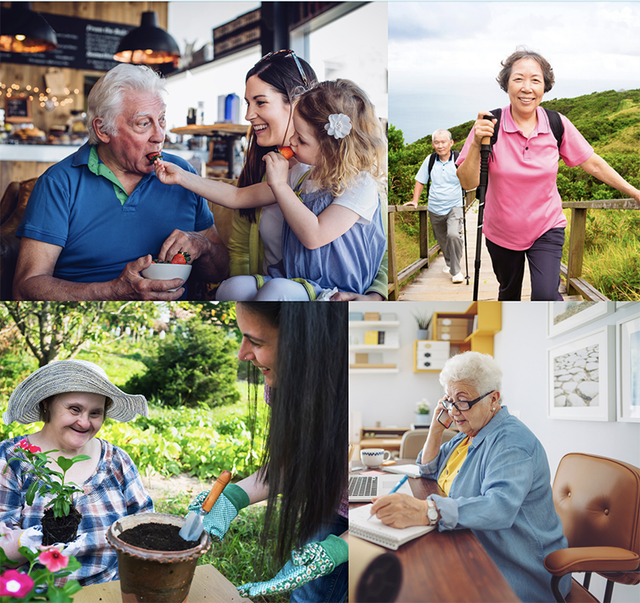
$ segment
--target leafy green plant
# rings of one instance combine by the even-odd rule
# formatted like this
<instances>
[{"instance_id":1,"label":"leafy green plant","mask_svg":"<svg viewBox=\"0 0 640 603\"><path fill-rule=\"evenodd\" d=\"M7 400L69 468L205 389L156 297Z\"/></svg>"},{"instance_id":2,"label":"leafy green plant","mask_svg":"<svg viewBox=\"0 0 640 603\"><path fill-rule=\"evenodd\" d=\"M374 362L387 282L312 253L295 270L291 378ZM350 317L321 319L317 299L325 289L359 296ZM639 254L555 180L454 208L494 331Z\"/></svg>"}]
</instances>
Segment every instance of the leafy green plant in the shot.
<instances>
[{"instance_id":1,"label":"leafy green plant","mask_svg":"<svg viewBox=\"0 0 640 603\"><path fill-rule=\"evenodd\" d=\"M5 569L0 576L0 602L10 603L36 601L49 601L57 603L71 603L73 595L81 589L77 580L69 580L61 587L55 586L55 580L69 575L81 567L80 563L73 556L67 557L54 548L44 548L35 552L26 547L19 547L19 553L26 558L28 567L23 566L20 571L13 569ZM0 569L17 564L6 557L4 550L0 547Z\"/></svg>"},{"instance_id":2,"label":"leafy green plant","mask_svg":"<svg viewBox=\"0 0 640 603\"><path fill-rule=\"evenodd\" d=\"M43 453L39 447L32 445L25 439L20 442L15 450L23 453L33 468L25 471L25 473L33 473L37 479L28 488L25 497L27 505L32 505L36 494L43 496L49 493L53 493L52 509L55 518L68 516L73 503L72 498L74 493L83 491L77 485L70 482L65 484L66 473L75 463L91 459L89 455L78 455L70 459L60 456L55 460L63 472L51 469L47 465L50 461L49 456L60 450L51 450ZM20 457L9 458L8 463L15 460L20 461L25 460Z\"/></svg>"},{"instance_id":3,"label":"leafy green plant","mask_svg":"<svg viewBox=\"0 0 640 603\"><path fill-rule=\"evenodd\" d=\"M239 394L235 385L238 361L235 355L238 345L235 337L230 337L227 330L214 325L203 324L197 317L178 324L175 331L158 344L155 354L142 360L146 366L146 373L131 378L123 388L129 392L141 393L149 399L155 399L168 406L176 406L183 405L193 407L204 405L210 407L238 402Z\"/></svg>"}]
</instances>

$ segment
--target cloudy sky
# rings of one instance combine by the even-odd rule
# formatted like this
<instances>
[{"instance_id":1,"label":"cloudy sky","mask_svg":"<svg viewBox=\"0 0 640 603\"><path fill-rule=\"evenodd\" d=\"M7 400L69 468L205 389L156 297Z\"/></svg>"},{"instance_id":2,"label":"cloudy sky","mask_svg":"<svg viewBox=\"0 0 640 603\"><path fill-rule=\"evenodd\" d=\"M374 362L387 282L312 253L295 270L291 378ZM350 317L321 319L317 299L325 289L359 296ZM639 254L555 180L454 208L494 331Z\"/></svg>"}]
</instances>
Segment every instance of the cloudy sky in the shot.
<instances>
[{"instance_id":1,"label":"cloudy sky","mask_svg":"<svg viewBox=\"0 0 640 603\"><path fill-rule=\"evenodd\" d=\"M546 99L572 97L597 91L640 88L640 36L637 31L640 20L640 2L390 2L389 9L389 122L402 130L408 144L442 127L451 127L475 118L478 112L506 105L508 98L495 81L502 60L521 45L541 53L553 66L557 85L546 95Z\"/></svg>"}]
</instances>

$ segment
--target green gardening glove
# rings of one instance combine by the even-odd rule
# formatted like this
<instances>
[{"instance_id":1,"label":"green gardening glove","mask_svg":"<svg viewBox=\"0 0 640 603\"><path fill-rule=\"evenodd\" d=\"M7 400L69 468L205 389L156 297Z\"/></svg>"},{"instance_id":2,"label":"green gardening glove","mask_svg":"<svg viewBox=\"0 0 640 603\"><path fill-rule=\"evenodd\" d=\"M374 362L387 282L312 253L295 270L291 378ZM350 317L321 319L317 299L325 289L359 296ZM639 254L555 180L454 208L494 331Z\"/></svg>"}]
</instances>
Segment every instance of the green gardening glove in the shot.
<instances>
[{"instance_id":1,"label":"green gardening glove","mask_svg":"<svg viewBox=\"0 0 640 603\"><path fill-rule=\"evenodd\" d=\"M231 522L237 515L240 510L246 507L250 504L249 498L247 494L241 487L236 484L228 484L224 489L216 501L212 509L203 518L204 529L213 536L222 539L228 530ZM192 503L187 507L191 511L199 511L203 503L209 492L205 491L200 493Z\"/></svg>"},{"instance_id":2,"label":"green gardening glove","mask_svg":"<svg viewBox=\"0 0 640 603\"><path fill-rule=\"evenodd\" d=\"M306 544L298 550L292 552L291 558L272 580L264 582L248 583L237 587L241 596L250 596L267 595L289 591L297 588L315 579L333 572L334 568L348 560L348 545L346 541L336 535L330 535L323 542L311 542Z\"/></svg>"}]
</instances>

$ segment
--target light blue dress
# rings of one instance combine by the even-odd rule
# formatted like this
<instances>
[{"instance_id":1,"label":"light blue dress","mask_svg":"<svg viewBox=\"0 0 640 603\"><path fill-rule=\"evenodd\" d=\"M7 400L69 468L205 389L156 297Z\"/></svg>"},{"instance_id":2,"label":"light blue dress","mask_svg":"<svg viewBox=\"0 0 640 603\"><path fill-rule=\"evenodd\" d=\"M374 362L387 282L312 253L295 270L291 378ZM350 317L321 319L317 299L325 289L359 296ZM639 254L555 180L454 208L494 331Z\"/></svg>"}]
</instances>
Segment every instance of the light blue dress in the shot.
<instances>
[{"instance_id":1,"label":"light blue dress","mask_svg":"<svg viewBox=\"0 0 640 603\"><path fill-rule=\"evenodd\" d=\"M376 276L386 249L386 238L382 222L380 201L370 224L355 223L344 235L317 249L310 250L303 245L285 221L283 228L282 250L283 260L277 264L268 268L268 275L274 278L303 279L315 290L317 296L322 290L336 288L340 291L361 294L367 290ZM299 194L305 206L317 216L333 202L333 196L328 190Z\"/></svg>"},{"instance_id":2,"label":"light blue dress","mask_svg":"<svg viewBox=\"0 0 640 603\"><path fill-rule=\"evenodd\" d=\"M439 531L469 528L481 543L521 601L527 602L555 600L550 587L551 575L543 566L544 557L553 551L567 547L567 540L563 533L562 524L553 504L549 465L544 448L532 432L503 406L490 422L474 437L465 460L453 482L448 497L432 495L427 498L434 500L441 516L438 526ZM441 446L438 456L426 465L418 464L422 476L436 480L454 449L467 437L463 432ZM571 578L570 574L561 579L560 589L564 596L570 590Z\"/></svg>"}]
</instances>

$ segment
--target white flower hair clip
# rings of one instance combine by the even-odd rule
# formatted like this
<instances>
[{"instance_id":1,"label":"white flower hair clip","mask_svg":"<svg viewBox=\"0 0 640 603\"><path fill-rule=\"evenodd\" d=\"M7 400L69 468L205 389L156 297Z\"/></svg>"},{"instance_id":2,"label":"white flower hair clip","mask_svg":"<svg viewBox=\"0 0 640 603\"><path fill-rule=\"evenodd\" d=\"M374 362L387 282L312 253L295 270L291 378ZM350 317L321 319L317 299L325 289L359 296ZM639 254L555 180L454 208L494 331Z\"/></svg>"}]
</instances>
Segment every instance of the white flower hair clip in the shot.
<instances>
[{"instance_id":1,"label":"white flower hair clip","mask_svg":"<svg viewBox=\"0 0 640 603\"><path fill-rule=\"evenodd\" d=\"M341 113L339 114L333 114L329 115L329 122L324 127L328 134L336 139L340 139L349 134L352 128L351 119L346 115Z\"/></svg>"}]
</instances>

